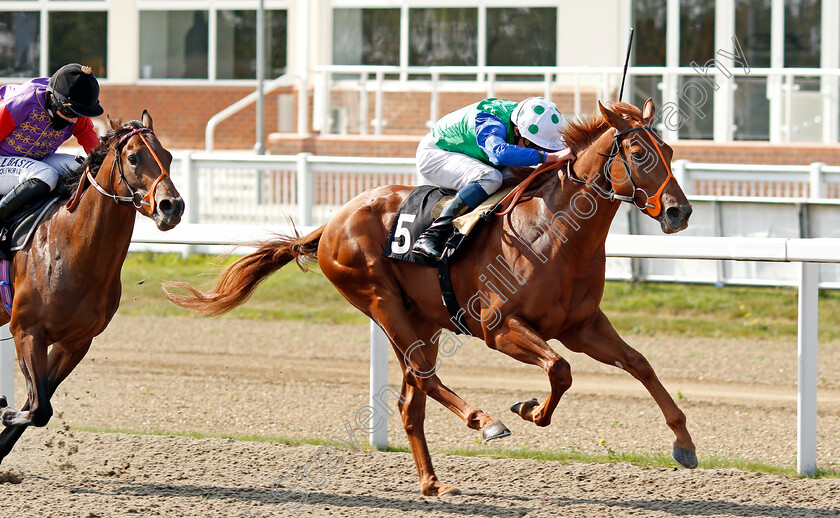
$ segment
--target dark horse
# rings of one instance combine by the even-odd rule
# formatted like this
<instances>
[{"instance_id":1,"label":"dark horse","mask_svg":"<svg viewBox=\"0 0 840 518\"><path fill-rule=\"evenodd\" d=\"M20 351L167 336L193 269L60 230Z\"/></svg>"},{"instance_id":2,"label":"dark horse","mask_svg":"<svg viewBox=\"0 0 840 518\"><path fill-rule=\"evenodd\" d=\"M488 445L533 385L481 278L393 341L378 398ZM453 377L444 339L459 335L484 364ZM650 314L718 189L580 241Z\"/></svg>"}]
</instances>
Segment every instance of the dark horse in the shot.
<instances>
[{"instance_id":1,"label":"dark horse","mask_svg":"<svg viewBox=\"0 0 840 518\"><path fill-rule=\"evenodd\" d=\"M555 338L571 350L627 371L643 383L655 400L676 437L672 457L684 467L697 467L695 448L686 426L686 419L655 374L649 362L621 339L599 307L605 282L605 241L620 200L631 202L659 223L666 234L685 229L692 209L669 169L673 151L650 128L655 106L649 99L642 110L622 102L603 108L588 119L569 122L564 130L565 138L578 157L572 170L544 173L535 180L514 210L493 224L479 225L468 239L473 243L450 268L457 299L469 309L468 329L491 347L520 361L544 368L549 377L551 393L541 405L534 399L511 407L522 419L547 427L559 399L572 383L570 365L546 343ZM172 283L166 292L174 303L206 314L219 315L244 302L263 278L290 262L316 258L321 270L349 302L371 318L387 333L403 369L400 410L424 495L439 495L457 490L436 479L424 434L425 396L430 396L462 418L470 429L482 430L485 440L510 434L499 421L466 402L443 384L435 373L439 349L447 340L450 352L457 337L441 335L440 329L457 330L442 302L436 269L385 258L382 253L396 212L412 188L403 186L383 186L364 192L345 205L326 225L303 237L282 237L262 243L257 251L238 260L223 272L214 291L204 293L183 283ZM184 288L189 293L173 292L171 287Z\"/></svg>"},{"instance_id":2,"label":"dark horse","mask_svg":"<svg viewBox=\"0 0 840 518\"><path fill-rule=\"evenodd\" d=\"M9 322L15 342L18 361L26 382L27 400L20 411L8 406L3 396L0 413L5 428L0 435L0 459L5 457L28 426L45 426L53 414L50 398L57 387L83 358L91 345L92 339L104 330L118 308L121 292L120 271L128 251L137 212L153 219L160 230L168 230L178 224L185 206L167 173L172 157L161 145L152 130L153 119L144 110L141 121L132 121L122 126L108 119L110 131L76 172L79 181L70 204L53 209L36 231L29 245L15 254L10 268L14 299L10 317L3 312L0 325ZM100 193L85 189L88 182Z\"/></svg>"}]
</instances>

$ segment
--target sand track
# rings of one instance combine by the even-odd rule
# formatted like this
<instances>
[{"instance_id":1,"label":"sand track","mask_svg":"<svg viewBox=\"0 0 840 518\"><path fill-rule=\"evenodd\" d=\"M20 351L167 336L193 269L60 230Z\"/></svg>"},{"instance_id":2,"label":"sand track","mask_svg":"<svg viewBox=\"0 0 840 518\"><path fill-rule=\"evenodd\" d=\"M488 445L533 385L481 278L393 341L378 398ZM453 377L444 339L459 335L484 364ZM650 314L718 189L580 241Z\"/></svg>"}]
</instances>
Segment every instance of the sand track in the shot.
<instances>
[{"instance_id":1,"label":"sand track","mask_svg":"<svg viewBox=\"0 0 840 518\"><path fill-rule=\"evenodd\" d=\"M315 459L319 447L228 440L83 432L80 428L317 438L346 437L356 411L367 404L367 330L365 326L118 316L55 396L53 428L28 431L0 468L1 486L6 496L0 516L110 517L115 516L285 516L289 495L271 488L276 479ZM309 482L307 501L294 515L357 516L840 516L840 479L807 480L703 468L703 461L713 456L736 457L788 466L796 465L796 350L793 342L634 339L629 340L647 356L686 414L702 466L697 470L639 468L624 464L600 465L433 455L439 478L462 489L465 495L444 499L421 497L410 454L351 450L334 444L341 468ZM511 402L533 396L544 398L549 387L544 373L470 342L442 364L440 378L465 399L504 421L514 433L500 447L596 452L667 451L673 438L659 411L642 386L625 373L556 347L572 364L574 381L548 428L540 429L508 412ZM840 455L840 346L820 344L819 466L837 468ZM457 448L487 449L475 442L478 435L435 402L428 403L426 429L432 451ZM389 418L389 440L394 446L407 444L397 415ZM395 361L390 362L390 383L400 384ZM15 401L22 402L20 379Z\"/></svg>"}]
</instances>

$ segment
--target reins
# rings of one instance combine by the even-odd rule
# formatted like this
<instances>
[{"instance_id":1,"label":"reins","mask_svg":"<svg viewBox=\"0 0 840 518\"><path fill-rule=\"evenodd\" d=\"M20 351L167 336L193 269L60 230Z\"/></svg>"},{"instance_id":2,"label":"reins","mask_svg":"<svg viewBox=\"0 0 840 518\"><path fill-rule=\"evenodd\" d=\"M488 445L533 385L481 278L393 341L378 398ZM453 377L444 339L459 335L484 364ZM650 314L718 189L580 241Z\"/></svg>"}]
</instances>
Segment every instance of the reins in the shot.
<instances>
[{"instance_id":1,"label":"reins","mask_svg":"<svg viewBox=\"0 0 840 518\"><path fill-rule=\"evenodd\" d=\"M498 216L504 216L510 213L516 205L529 184L540 174L559 168L561 164L560 162L555 162L550 164L546 163L542 164L538 167L524 180L514 187L503 199L499 201L496 207L504 206L505 204L510 203L506 209L498 213L493 212Z\"/></svg>"},{"instance_id":2,"label":"reins","mask_svg":"<svg viewBox=\"0 0 840 518\"><path fill-rule=\"evenodd\" d=\"M111 192L106 191L96 180L88 166L80 180L74 197L65 205L69 212L73 212L79 204L83 193L85 183L90 182L93 187L103 195L112 199L118 204L123 203L130 203L132 207L141 212L145 212L144 208L148 207L148 215L153 215L155 210L154 193L161 180L169 174L143 133L148 132L153 134L151 129L144 127L134 129L122 136L114 147L114 157L109 175L111 182ZM139 192L132 189L125 176L120 158L124 145L135 135L141 138L144 144L148 149L162 172L153 183L146 196L141 197ZM115 166L119 174L119 182L124 183L131 196L121 196L116 194L116 186L114 182L114 172Z\"/></svg>"}]
</instances>

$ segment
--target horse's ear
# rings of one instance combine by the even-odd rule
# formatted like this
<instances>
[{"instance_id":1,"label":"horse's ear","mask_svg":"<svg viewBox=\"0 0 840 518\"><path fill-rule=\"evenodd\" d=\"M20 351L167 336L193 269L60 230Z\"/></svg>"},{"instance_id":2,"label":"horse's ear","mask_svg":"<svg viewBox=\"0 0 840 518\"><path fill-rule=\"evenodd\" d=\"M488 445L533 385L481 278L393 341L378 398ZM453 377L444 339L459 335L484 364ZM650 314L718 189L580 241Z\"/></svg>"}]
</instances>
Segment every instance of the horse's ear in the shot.
<instances>
[{"instance_id":1,"label":"horse's ear","mask_svg":"<svg viewBox=\"0 0 840 518\"><path fill-rule=\"evenodd\" d=\"M112 120L109 115L106 114L106 122L108 126L110 129L115 131L121 129L121 124L117 121Z\"/></svg>"},{"instance_id":2,"label":"horse's ear","mask_svg":"<svg viewBox=\"0 0 840 518\"><path fill-rule=\"evenodd\" d=\"M148 112L148 111L144 109L141 119L144 126L149 129L153 131L153 122L152 118Z\"/></svg>"},{"instance_id":3,"label":"horse's ear","mask_svg":"<svg viewBox=\"0 0 840 518\"><path fill-rule=\"evenodd\" d=\"M644 105L643 110L643 120L646 125L649 125L653 118L655 113L655 106L652 98L648 98Z\"/></svg>"},{"instance_id":4,"label":"horse's ear","mask_svg":"<svg viewBox=\"0 0 840 518\"><path fill-rule=\"evenodd\" d=\"M604 117L608 124L613 127L620 131L631 128L631 126L629 122L616 113L603 106L599 100L598 102L599 110Z\"/></svg>"}]
</instances>

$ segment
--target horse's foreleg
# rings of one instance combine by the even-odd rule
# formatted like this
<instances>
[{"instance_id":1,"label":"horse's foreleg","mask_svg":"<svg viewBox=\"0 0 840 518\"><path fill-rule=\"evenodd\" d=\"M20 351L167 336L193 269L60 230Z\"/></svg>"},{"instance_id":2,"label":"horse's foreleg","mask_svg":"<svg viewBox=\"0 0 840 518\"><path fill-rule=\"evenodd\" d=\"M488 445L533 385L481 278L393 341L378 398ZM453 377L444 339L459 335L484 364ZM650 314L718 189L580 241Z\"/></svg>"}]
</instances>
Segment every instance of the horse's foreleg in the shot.
<instances>
[{"instance_id":1,"label":"horse's foreleg","mask_svg":"<svg viewBox=\"0 0 840 518\"><path fill-rule=\"evenodd\" d=\"M644 385L660 408L668 425L675 435L673 458L684 467L693 468L697 466L695 447L686 426L686 418L662 384L647 359L640 353L628 345L618 334L602 311L598 310L585 324L558 337L570 350L584 353L596 360L626 370Z\"/></svg>"},{"instance_id":2,"label":"horse's foreleg","mask_svg":"<svg viewBox=\"0 0 840 518\"><path fill-rule=\"evenodd\" d=\"M562 396L572 384L571 370L568 362L558 355L529 325L515 317L509 317L504 324L487 336L488 346L510 356L523 363L539 366L547 372L551 388L551 393L541 406L536 399L516 404L510 409L526 420L531 421L540 426L548 426L558 403Z\"/></svg>"},{"instance_id":3,"label":"horse's foreleg","mask_svg":"<svg viewBox=\"0 0 840 518\"><path fill-rule=\"evenodd\" d=\"M89 349L91 340L70 346L62 343L55 343L48 357L49 372L48 379L48 400L53 396L58 386L69 374L81 360ZM6 457L29 425L23 424L4 428L0 434L0 460ZM22 414L30 410L30 403L28 399L21 409Z\"/></svg>"},{"instance_id":4,"label":"horse's foreleg","mask_svg":"<svg viewBox=\"0 0 840 518\"><path fill-rule=\"evenodd\" d=\"M0 411L0 415L4 426L45 426L53 414L49 400L48 364L47 347L46 341L41 337L25 333L16 333L16 342L18 362L25 379L29 409L20 411L7 407Z\"/></svg>"}]
</instances>

